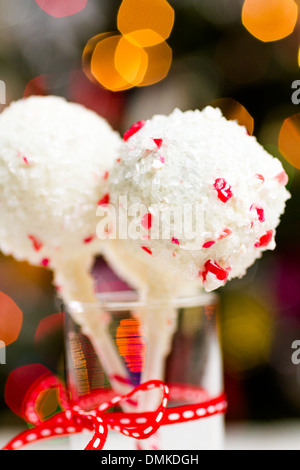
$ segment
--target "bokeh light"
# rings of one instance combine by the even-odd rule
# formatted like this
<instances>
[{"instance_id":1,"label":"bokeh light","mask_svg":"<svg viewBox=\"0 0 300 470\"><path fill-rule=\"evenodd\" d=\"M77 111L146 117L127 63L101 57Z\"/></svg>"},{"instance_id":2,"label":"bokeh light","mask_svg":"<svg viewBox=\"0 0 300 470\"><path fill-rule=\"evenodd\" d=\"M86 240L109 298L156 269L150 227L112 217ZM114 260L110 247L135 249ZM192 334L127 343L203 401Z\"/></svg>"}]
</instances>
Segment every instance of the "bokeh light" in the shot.
<instances>
[{"instance_id":1,"label":"bokeh light","mask_svg":"<svg viewBox=\"0 0 300 470\"><path fill-rule=\"evenodd\" d=\"M48 87L47 82L47 76L45 75L41 75L32 79L28 82L26 86L23 94L23 98L30 97L28 96L35 95L44 96L48 94L47 91Z\"/></svg>"},{"instance_id":2,"label":"bokeh light","mask_svg":"<svg viewBox=\"0 0 300 470\"><path fill-rule=\"evenodd\" d=\"M23 418L25 417L25 407L32 392L38 383L45 378L49 377L52 373L46 367L41 364L28 364L13 370L9 375L6 381L4 395L6 404L14 413Z\"/></svg>"},{"instance_id":3,"label":"bokeh light","mask_svg":"<svg viewBox=\"0 0 300 470\"><path fill-rule=\"evenodd\" d=\"M35 336L34 341L35 339L35 344L42 343L44 342L47 337L48 336L63 328L63 314L61 313L56 313L46 317L41 320L36 330Z\"/></svg>"},{"instance_id":4,"label":"bokeh light","mask_svg":"<svg viewBox=\"0 0 300 470\"><path fill-rule=\"evenodd\" d=\"M68 92L67 98L71 101L78 103L96 112L106 119L111 124L113 128L119 128L123 113L125 102L125 97L123 93L113 92L104 88L93 78L92 82L80 68L72 72L69 77Z\"/></svg>"},{"instance_id":5,"label":"bokeh light","mask_svg":"<svg viewBox=\"0 0 300 470\"><path fill-rule=\"evenodd\" d=\"M44 11L51 16L58 18L70 16L75 14L79 12L85 8L87 4L88 0L35 0L40 7Z\"/></svg>"},{"instance_id":6,"label":"bokeh light","mask_svg":"<svg viewBox=\"0 0 300 470\"><path fill-rule=\"evenodd\" d=\"M115 35L115 33L111 32L107 32L96 35L91 38L90 38L85 47L83 51L82 58L82 67L83 71L88 78L94 83L98 83L98 81L91 72L91 62L92 58L95 48L100 41L104 39Z\"/></svg>"},{"instance_id":7,"label":"bokeh light","mask_svg":"<svg viewBox=\"0 0 300 470\"><path fill-rule=\"evenodd\" d=\"M172 62L172 50L165 42L172 30L174 22L174 10L166 0L145 0L141 3L137 0L123 0L118 12L117 22L120 34L109 32L96 35L87 42L82 55L82 63L83 71L90 80L99 84L105 88L114 92L127 90L136 86L146 86L154 84L167 76Z\"/></svg>"},{"instance_id":8,"label":"bokeh light","mask_svg":"<svg viewBox=\"0 0 300 470\"><path fill-rule=\"evenodd\" d=\"M100 84L106 88L113 91L123 91L139 84L145 75L147 64L144 51L140 48L131 44L120 35L115 35L102 39L96 46L91 61L91 72ZM133 56L129 57L127 54L123 59L117 51L121 40L122 40L122 46L121 51L127 48L127 52L132 51L135 47L135 52ZM116 68L117 63L119 69L122 73L122 76ZM129 81L124 77L132 77L131 81ZM116 65L116 55L119 58Z\"/></svg>"},{"instance_id":9,"label":"bokeh light","mask_svg":"<svg viewBox=\"0 0 300 470\"><path fill-rule=\"evenodd\" d=\"M11 298L4 293L0 292L0 340L4 342L6 346L14 342L18 337L22 327L23 318L23 314L19 307L15 303Z\"/></svg>"},{"instance_id":10,"label":"bokeh light","mask_svg":"<svg viewBox=\"0 0 300 470\"><path fill-rule=\"evenodd\" d=\"M222 330L222 340L224 352L224 360L233 371L238 372L249 370L267 362L269 357L273 334L273 324L270 314L266 308L254 298L246 295L234 294L230 294L224 299L222 307L222 315L223 319Z\"/></svg>"},{"instance_id":11,"label":"bokeh light","mask_svg":"<svg viewBox=\"0 0 300 470\"><path fill-rule=\"evenodd\" d=\"M300 170L300 112L288 118L284 121L280 130L278 142L279 149L281 153L288 162L296 168Z\"/></svg>"},{"instance_id":12,"label":"bokeh light","mask_svg":"<svg viewBox=\"0 0 300 470\"><path fill-rule=\"evenodd\" d=\"M151 85L160 81L164 79L167 75L171 66L172 62L172 50L165 41L155 46L149 47L144 49L147 54L148 60L148 64L146 72L143 79L137 86L141 87Z\"/></svg>"},{"instance_id":13,"label":"bokeh light","mask_svg":"<svg viewBox=\"0 0 300 470\"><path fill-rule=\"evenodd\" d=\"M117 35L110 33L104 33L91 38L88 42L83 52L82 61L83 71L88 78L95 83L99 83L108 90L115 91L122 91L137 86L142 87L154 84L166 77L172 64L172 50L166 42L150 47L142 48L133 44L121 35Z\"/></svg>"},{"instance_id":14,"label":"bokeh light","mask_svg":"<svg viewBox=\"0 0 300 470\"><path fill-rule=\"evenodd\" d=\"M229 120L233 120L237 121L240 125L245 127L250 135L254 134L253 133L254 127L254 120L250 114L243 105L242 105L237 101L231 98L220 98L209 103L211 106L219 108L222 112L225 117Z\"/></svg>"},{"instance_id":15,"label":"bokeh light","mask_svg":"<svg viewBox=\"0 0 300 470\"><path fill-rule=\"evenodd\" d=\"M143 47L153 46L162 42L168 38L173 27L174 21L174 11L173 9L166 0L123 0L118 12L117 25L119 30L123 35L125 37L134 44Z\"/></svg>"},{"instance_id":16,"label":"bokeh light","mask_svg":"<svg viewBox=\"0 0 300 470\"><path fill-rule=\"evenodd\" d=\"M297 22L298 14L298 8L294 0L245 0L242 11L242 23L249 32L258 39L264 42L275 41L279 40L291 34L293 31Z\"/></svg>"},{"instance_id":17,"label":"bokeh light","mask_svg":"<svg viewBox=\"0 0 300 470\"><path fill-rule=\"evenodd\" d=\"M130 42L124 37L121 37L116 48L115 55L115 67L122 77L130 83L139 84L143 79L145 75L147 69L148 63L148 56L144 50L140 47L136 46Z\"/></svg>"}]
</instances>

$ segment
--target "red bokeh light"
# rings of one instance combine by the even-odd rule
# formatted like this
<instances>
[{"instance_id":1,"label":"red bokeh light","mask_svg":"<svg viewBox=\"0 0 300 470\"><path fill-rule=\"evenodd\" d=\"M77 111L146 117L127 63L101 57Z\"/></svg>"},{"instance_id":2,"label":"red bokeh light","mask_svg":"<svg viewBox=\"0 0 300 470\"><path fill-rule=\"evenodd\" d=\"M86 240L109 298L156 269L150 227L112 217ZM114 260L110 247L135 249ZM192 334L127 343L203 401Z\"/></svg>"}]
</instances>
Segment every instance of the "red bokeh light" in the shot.
<instances>
[{"instance_id":1,"label":"red bokeh light","mask_svg":"<svg viewBox=\"0 0 300 470\"><path fill-rule=\"evenodd\" d=\"M35 0L38 5L49 15L57 18L70 16L75 14L79 12L85 8L88 0Z\"/></svg>"},{"instance_id":2,"label":"red bokeh light","mask_svg":"<svg viewBox=\"0 0 300 470\"><path fill-rule=\"evenodd\" d=\"M23 418L25 418L24 412L27 401L31 393L39 382L43 379L51 375L51 371L41 364L30 364L28 365L22 366L14 370L10 373L6 382L4 394L6 404L14 413Z\"/></svg>"}]
</instances>

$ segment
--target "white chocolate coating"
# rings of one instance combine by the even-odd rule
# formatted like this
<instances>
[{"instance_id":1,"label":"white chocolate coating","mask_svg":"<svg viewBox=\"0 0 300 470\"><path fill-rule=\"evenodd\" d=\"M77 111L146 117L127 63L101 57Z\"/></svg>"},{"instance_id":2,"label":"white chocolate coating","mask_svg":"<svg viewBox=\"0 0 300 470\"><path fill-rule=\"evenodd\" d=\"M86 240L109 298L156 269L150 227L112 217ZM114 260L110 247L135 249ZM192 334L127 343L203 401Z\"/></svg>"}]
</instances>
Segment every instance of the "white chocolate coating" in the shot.
<instances>
[{"instance_id":1,"label":"white chocolate coating","mask_svg":"<svg viewBox=\"0 0 300 470\"><path fill-rule=\"evenodd\" d=\"M199 280L207 292L221 286L234 277L242 277L246 271L265 250L275 248L275 230L285 209L285 204L290 195L285 186L287 178L280 161L266 152L253 136L249 136L245 128L232 121L225 120L219 109L208 107L201 111L182 112L177 109L168 116L156 116L130 130L125 136L119 159L110 173L110 199L119 213L125 210L119 204L120 196L127 196L127 206L142 204L145 212L140 216L121 214L128 217L128 224L135 222L139 225L144 238L123 240L124 248L131 255L162 272L171 271L182 279ZM164 211L171 206L178 214L185 206L189 215L197 206L198 217L193 219L197 224L197 231L184 220L171 219L170 232L167 238L163 236L162 223ZM155 228L159 236L154 240L151 233Z\"/></svg>"},{"instance_id":2,"label":"white chocolate coating","mask_svg":"<svg viewBox=\"0 0 300 470\"><path fill-rule=\"evenodd\" d=\"M57 260L90 256L99 252L100 241L96 236L97 219L96 214L97 205L107 190L107 177L116 155L121 140L118 133L114 132L106 121L95 113L78 104L70 103L62 98L52 96L42 97L35 96L12 103L0 116L0 248L6 254L10 254L19 260L26 260L32 264L53 267Z\"/></svg>"}]
</instances>

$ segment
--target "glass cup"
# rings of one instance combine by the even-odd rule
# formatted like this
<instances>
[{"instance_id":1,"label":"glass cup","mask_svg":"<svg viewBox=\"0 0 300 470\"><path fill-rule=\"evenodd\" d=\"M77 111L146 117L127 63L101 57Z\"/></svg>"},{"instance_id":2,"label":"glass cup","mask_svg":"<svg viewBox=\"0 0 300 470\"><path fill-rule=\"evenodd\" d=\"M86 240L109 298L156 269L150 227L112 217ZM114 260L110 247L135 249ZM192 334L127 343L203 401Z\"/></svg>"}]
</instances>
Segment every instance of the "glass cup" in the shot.
<instances>
[{"instance_id":1,"label":"glass cup","mask_svg":"<svg viewBox=\"0 0 300 470\"><path fill-rule=\"evenodd\" d=\"M150 307L138 300L135 293L126 291L99 295L97 304L85 304L74 301L66 305L65 320L66 350L66 382L72 403L88 411L115 396L125 394L143 382L144 372L147 365L150 344L143 323L144 313ZM151 369L152 376L147 378L163 380L175 393L171 393L167 409L191 405L201 397L202 401L206 401L221 394L223 390L223 377L221 351L218 328L218 296L213 293L202 293L196 295L174 300L172 307L175 313L175 326L170 337L170 345L166 354L159 356L157 349L152 350L156 361L161 363ZM224 414L217 414L205 418L176 423L176 419L171 423L162 425L156 434L145 440L138 440L110 430L104 450L158 449L165 450L212 450L223 449L224 441ZM156 406L155 397L152 390L152 397L144 398L144 402L125 403L123 407L116 410L123 413L126 421L126 413L150 411L149 407L143 410L145 403ZM83 449L92 435L84 433L70 436L71 449ZM88 316L95 326L94 332L85 331L85 320ZM156 309L161 313L162 307L157 303L150 306L154 321ZM160 331L159 323L156 330Z\"/></svg>"}]
</instances>

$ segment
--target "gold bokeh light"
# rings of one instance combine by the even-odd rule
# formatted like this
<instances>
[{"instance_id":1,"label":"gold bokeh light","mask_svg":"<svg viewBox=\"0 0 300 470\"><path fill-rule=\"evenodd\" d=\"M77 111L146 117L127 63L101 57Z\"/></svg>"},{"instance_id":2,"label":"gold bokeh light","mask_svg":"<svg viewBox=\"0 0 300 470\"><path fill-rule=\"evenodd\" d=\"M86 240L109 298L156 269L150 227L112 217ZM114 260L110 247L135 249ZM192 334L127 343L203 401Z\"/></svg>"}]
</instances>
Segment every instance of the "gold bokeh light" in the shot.
<instances>
[{"instance_id":1,"label":"gold bokeh light","mask_svg":"<svg viewBox=\"0 0 300 470\"><path fill-rule=\"evenodd\" d=\"M138 85L143 79L147 70L148 62L148 56L144 49L134 45L125 38L121 37L116 48L115 55L115 67L117 72L129 83L134 85Z\"/></svg>"},{"instance_id":2,"label":"gold bokeh light","mask_svg":"<svg viewBox=\"0 0 300 470\"><path fill-rule=\"evenodd\" d=\"M242 23L249 32L258 39L264 42L276 41L284 38L292 33L296 25L298 16L298 7L294 0L245 0L242 10Z\"/></svg>"},{"instance_id":3,"label":"gold bokeh light","mask_svg":"<svg viewBox=\"0 0 300 470\"><path fill-rule=\"evenodd\" d=\"M152 47L145 48L148 58L148 66L145 75L143 79L138 85L139 87L151 85L160 81L166 77L168 73L171 66L172 60L172 50L165 41L162 43Z\"/></svg>"},{"instance_id":4,"label":"gold bokeh light","mask_svg":"<svg viewBox=\"0 0 300 470\"><path fill-rule=\"evenodd\" d=\"M128 90L133 87L141 87L151 85L165 78L169 71L172 61L172 50L165 41L170 35L174 22L174 10L166 0L123 0L119 9L117 20L119 31L102 33L94 36L87 42L82 55L82 67L85 74L92 82L102 85L106 89L116 92Z\"/></svg>"},{"instance_id":5,"label":"gold bokeh light","mask_svg":"<svg viewBox=\"0 0 300 470\"><path fill-rule=\"evenodd\" d=\"M279 138L278 142L279 150L285 159L292 165L296 168L300 170L300 112L288 118L284 121L279 134Z\"/></svg>"},{"instance_id":6,"label":"gold bokeh light","mask_svg":"<svg viewBox=\"0 0 300 470\"><path fill-rule=\"evenodd\" d=\"M173 27L174 21L174 11L173 9L166 0L123 0L118 12L117 25L120 32L132 43L141 47L148 47L153 46L162 42L168 38Z\"/></svg>"},{"instance_id":7,"label":"gold bokeh light","mask_svg":"<svg viewBox=\"0 0 300 470\"><path fill-rule=\"evenodd\" d=\"M126 60L118 60L119 69L124 66L122 76L116 68L116 62L115 58L117 49L122 38L122 35L113 35L115 36L106 37L97 44L94 50L91 61L91 73L102 86L113 91L122 91L130 88L138 84L141 79L138 66L142 64L142 59L138 60L135 57L126 63ZM130 83L125 77L128 76L136 76ZM133 65L134 70L130 69ZM141 49L137 48L135 49L139 50Z\"/></svg>"},{"instance_id":8,"label":"gold bokeh light","mask_svg":"<svg viewBox=\"0 0 300 470\"><path fill-rule=\"evenodd\" d=\"M104 39L115 35L115 33L111 32L107 32L96 35L91 38L90 38L85 47L83 51L82 58L82 67L83 71L88 78L93 82L98 84L98 82L91 72L91 62L92 58L95 48L100 41Z\"/></svg>"}]
</instances>

